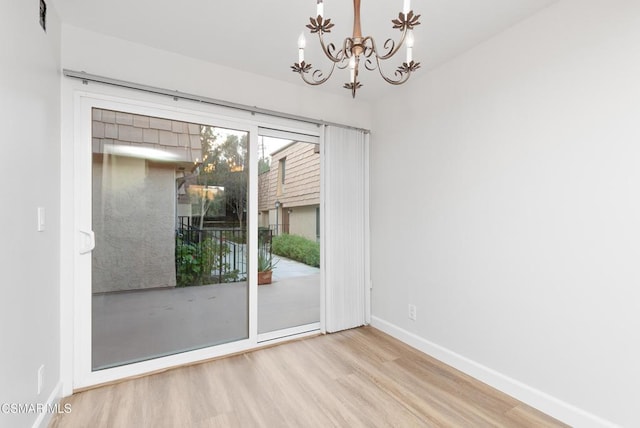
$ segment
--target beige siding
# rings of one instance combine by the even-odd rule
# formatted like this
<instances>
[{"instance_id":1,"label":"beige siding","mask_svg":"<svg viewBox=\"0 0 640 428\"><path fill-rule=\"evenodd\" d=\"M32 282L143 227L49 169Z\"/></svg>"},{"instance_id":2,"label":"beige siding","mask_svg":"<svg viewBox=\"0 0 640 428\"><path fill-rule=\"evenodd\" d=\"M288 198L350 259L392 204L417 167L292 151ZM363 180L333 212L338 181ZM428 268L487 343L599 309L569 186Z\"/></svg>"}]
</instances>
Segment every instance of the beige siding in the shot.
<instances>
[{"instance_id":1,"label":"beige siding","mask_svg":"<svg viewBox=\"0 0 640 428\"><path fill-rule=\"evenodd\" d=\"M94 153L105 153L105 145L132 145L160 150L177 155L180 162L194 162L202 158L202 153L200 135L200 125L183 122L98 109L93 109L92 140Z\"/></svg>"},{"instance_id":2,"label":"beige siding","mask_svg":"<svg viewBox=\"0 0 640 428\"><path fill-rule=\"evenodd\" d=\"M272 198L271 193L271 171L268 171L259 175L258 179L258 193L259 191L258 208L260 212L268 211L274 207L275 197Z\"/></svg>"},{"instance_id":3,"label":"beige siding","mask_svg":"<svg viewBox=\"0 0 640 428\"><path fill-rule=\"evenodd\" d=\"M316 208L320 203L320 154L315 151L316 145L308 143L294 142L271 155L271 170L259 175L259 210L263 213L260 220L260 225L265 227L276 223L275 201L280 201L281 207L277 215L280 226L286 220L285 214L289 214L289 233L303 236L316 241ZM281 159L285 159L285 177L283 185L278 185L282 173L280 163Z\"/></svg>"},{"instance_id":4,"label":"beige siding","mask_svg":"<svg viewBox=\"0 0 640 428\"><path fill-rule=\"evenodd\" d=\"M260 195L259 200L259 211L266 211L274 208L276 200L280 201L283 207L296 207L320 204L320 153L315 153L313 144L296 142L273 154L271 158L271 171L260 175L259 180ZM282 158L286 158L285 179L281 195L276 195L279 172L279 163Z\"/></svg>"}]
</instances>

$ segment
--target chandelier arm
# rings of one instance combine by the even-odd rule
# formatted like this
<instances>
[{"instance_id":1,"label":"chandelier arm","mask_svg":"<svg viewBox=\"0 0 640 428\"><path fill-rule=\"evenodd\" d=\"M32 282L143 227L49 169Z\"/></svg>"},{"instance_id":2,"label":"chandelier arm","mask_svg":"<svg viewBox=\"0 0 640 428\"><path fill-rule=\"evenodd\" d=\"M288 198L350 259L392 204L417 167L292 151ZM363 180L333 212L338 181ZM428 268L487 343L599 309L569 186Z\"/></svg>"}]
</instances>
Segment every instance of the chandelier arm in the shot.
<instances>
[{"instance_id":1,"label":"chandelier arm","mask_svg":"<svg viewBox=\"0 0 640 428\"><path fill-rule=\"evenodd\" d=\"M375 42L372 38L368 37L371 40L373 52L374 52L376 57L380 60L385 60L389 59L395 55L400 49L404 44L406 38L407 29L402 30L402 35L397 45L394 40L390 38L385 41L384 46L386 47L391 42L391 49L386 54L380 55L377 50Z\"/></svg>"},{"instance_id":2,"label":"chandelier arm","mask_svg":"<svg viewBox=\"0 0 640 428\"><path fill-rule=\"evenodd\" d=\"M341 54L345 50L339 51L335 56L331 51L336 48L333 43L325 44L322 31L318 32L320 44L324 54L329 59L334 63L337 63L343 60Z\"/></svg>"},{"instance_id":3,"label":"chandelier arm","mask_svg":"<svg viewBox=\"0 0 640 428\"><path fill-rule=\"evenodd\" d=\"M349 66L349 62L344 58L343 58L341 63L335 63L336 67L339 69L343 70L347 68Z\"/></svg>"},{"instance_id":4,"label":"chandelier arm","mask_svg":"<svg viewBox=\"0 0 640 428\"><path fill-rule=\"evenodd\" d=\"M354 56L353 48L355 43L354 39L351 37L347 37L343 42L343 46L341 52L343 56L343 59L349 59L353 56Z\"/></svg>"},{"instance_id":5,"label":"chandelier arm","mask_svg":"<svg viewBox=\"0 0 640 428\"><path fill-rule=\"evenodd\" d=\"M323 78L323 72L319 69L317 69L311 73L312 80L309 79L304 75L307 74L301 71L299 73L304 82L310 85L316 86L325 83L332 75L335 69L336 64L337 63L333 62L330 70L327 76Z\"/></svg>"},{"instance_id":6,"label":"chandelier arm","mask_svg":"<svg viewBox=\"0 0 640 428\"><path fill-rule=\"evenodd\" d=\"M393 74L400 77L396 80L395 80L385 75L381 67L380 63L381 59L376 56L377 69L381 77L388 83L395 85L399 85L405 83L409 78L412 72L410 71L406 73L402 73L397 71Z\"/></svg>"},{"instance_id":7,"label":"chandelier arm","mask_svg":"<svg viewBox=\"0 0 640 428\"><path fill-rule=\"evenodd\" d=\"M375 43L373 38L369 36L367 36L361 40L361 45L363 49L361 56L368 58L374 53L375 53Z\"/></svg>"},{"instance_id":8,"label":"chandelier arm","mask_svg":"<svg viewBox=\"0 0 640 428\"><path fill-rule=\"evenodd\" d=\"M366 70L371 71L375 70L377 67L371 59L367 57L364 65Z\"/></svg>"}]
</instances>

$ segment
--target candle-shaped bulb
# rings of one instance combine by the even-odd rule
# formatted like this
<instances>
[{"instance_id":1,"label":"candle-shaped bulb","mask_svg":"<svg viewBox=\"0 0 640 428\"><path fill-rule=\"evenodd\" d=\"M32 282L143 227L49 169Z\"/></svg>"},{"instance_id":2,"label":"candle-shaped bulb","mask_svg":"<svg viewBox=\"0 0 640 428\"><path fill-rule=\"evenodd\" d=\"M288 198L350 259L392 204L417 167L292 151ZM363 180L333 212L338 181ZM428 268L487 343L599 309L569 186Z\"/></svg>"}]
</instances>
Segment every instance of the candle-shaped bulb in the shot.
<instances>
[{"instance_id":1,"label":"candle-shaped bulb","mask_svg":"<svg viewBox=\"0 0 640 428\"><path fill-rule=\"evenodd\" d=\"M322 18L324 14L323 1L324 0L317 0L317 12L316 16L321 16Z\"/></svg>"},{"instance_id":2,"label":"candle-shaped bulb","mask_svg":"<svg viewBox=\"0 0 640 428\"><path fill-rule=\"evenodd\" d=\"M301 64L304 60L304 48L306 44L306 41L303 33L301 33L298 39L298 47L299 59L298 63Z\"/></svg>"},{"instance_id":3,"label":"candle-shaped bulb","mask_svg":"<svg viewBox=\"0 0 640 428\"><path fill-rule=\"evenodd\" d=\"M404 0L403 7L403 12L406 16L411 9L410 2L410 1L411 0Z\"/></svg>"},{"instance_id":4,"label":"candle-shaped bulb","mask_svg":"<svg viewBox=\"0 0 640 428\"><path fill-rule=\"evenodd\" d=\"M409 48L413 48L415 40L414 37L413 33L410 29L407 33L405 41L407 47Z\"/></svg>"},{"instance_id":5,"label":"candle-shaped bulb","mask_svg":"<svg viewBox=\"0 0 640 428\"><path fill-rule=\"evenodd\" d=\"M412 31L408 31L405 41L407 49L406 50L406 60L407 64L411 63L413 59L412 56L412 52L414 44L414 37Z\"/></svg>"},{"instance_id":6,"label":"candle-shaped bulb","mask_svg":"<svg viewBox=\"0 0 640 428\"><path fill-rule=\"evenodd\" d=\"M350 77L350 82L355 83L355 73L356 61L356 57L352 55L349 61Z\"/></svg>"}]
</instances>

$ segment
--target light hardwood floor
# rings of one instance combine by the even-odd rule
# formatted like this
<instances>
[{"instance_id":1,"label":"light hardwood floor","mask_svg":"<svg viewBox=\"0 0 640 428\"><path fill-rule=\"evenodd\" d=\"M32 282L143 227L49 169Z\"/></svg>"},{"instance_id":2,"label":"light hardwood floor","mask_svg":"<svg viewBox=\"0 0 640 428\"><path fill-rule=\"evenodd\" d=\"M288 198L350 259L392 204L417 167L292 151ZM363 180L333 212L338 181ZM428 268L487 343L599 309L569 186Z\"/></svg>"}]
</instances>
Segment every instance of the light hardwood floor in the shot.
<instances>
[{"instance_id":1,"label":"light hardwood floor","mask_svg":"<svg viewBox=\"0 0 640 428\"><path fill-rule=\"evenodd\" d=\"M189 366L78 393L62 401L71 404L72 413L56 415L50 424L51 428L76 427L259 427L478 427L491 426L514 427L552 427L567 426L544 414L467 376L371 327L364 327L334 334L309 338L213 361Z\"/></svg>"}]
</instances>

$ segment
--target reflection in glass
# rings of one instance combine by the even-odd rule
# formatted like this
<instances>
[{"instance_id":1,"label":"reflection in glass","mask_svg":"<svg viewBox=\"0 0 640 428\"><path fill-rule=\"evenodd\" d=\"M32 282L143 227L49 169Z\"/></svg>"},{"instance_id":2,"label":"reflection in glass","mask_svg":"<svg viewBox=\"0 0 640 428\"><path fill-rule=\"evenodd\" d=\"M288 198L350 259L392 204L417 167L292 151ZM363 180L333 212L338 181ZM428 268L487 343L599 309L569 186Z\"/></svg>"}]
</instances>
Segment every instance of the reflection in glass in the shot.
<instances>
[{"instance_id":1,"label":"reflection in glass","mask_svg":"<svg viewBox=\"0 0 640 428\"><path fill-rule=\"evenodd\" d=\"M259 136L258 216L259 220L258 279L258 333L268 333L318 323L320 319L320 152L318 144Z\"/></svg>"},{"instance_id":2,"label":"reflection in glass","mask_svg":"<svg viewBox=\"0 0 640 428\"><path fill-rule=\"evenodd\" d=\"M97 244L92 256L92 369L97 370L248 338L247 236L246 231L247 176L247 133L208 126L107 110L93 109L92 218Z\"/></svg>"}]
</instances>

